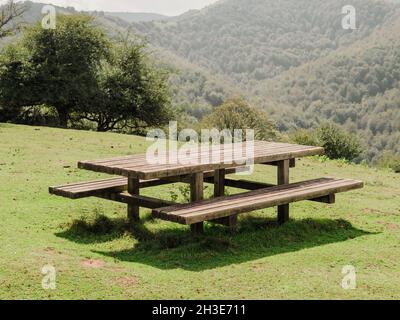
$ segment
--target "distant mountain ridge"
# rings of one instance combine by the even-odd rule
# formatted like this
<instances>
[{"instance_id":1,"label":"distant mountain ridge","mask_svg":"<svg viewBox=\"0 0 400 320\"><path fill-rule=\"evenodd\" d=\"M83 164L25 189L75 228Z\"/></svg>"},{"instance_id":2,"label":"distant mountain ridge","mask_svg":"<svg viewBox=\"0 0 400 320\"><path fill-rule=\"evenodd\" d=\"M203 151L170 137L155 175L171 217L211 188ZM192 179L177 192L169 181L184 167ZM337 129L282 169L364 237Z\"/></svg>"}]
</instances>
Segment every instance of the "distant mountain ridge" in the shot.
<instances>
[{"instance_id":1,"label":"distant mountain ridge","mask_svg":"<svg viewBox=\"0 0 400 320\"><path fill-rule=\"evenodd\" d=\"M107 16L117 17L129 23L138 22L147 22L152 21L167 20L171 18L171 17L159 14L153 13L128 12L107 12L107 11L103 13Z\"/></svg>"}]
</instances>

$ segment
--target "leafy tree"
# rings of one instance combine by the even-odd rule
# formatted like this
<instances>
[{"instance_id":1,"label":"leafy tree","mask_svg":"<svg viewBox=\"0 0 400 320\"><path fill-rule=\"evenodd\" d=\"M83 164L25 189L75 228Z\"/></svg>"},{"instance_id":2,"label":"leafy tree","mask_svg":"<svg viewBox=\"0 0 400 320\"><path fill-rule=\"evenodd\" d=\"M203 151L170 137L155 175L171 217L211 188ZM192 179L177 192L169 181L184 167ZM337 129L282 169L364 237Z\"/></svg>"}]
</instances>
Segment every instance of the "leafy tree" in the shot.
<instances>
[{"instance_id":1,"label":"leafy tree","mask_svg":"<svg viewBox=\"0 0 400 320\"><path fill-rule=\"evenodd\" d=\"M304 130L298 130L291 135L292 140L296 143L315 146L320 146L325 148L325 154L331 159L345 159L351 161L358 157L361 153L362 150L360 142L356 136L345 131L338 126L333 124L324 124L316 129Z\"/></svg>"},{"instance_id":2,"label":"leafy tree","mask_svg":"<svg viewBox=\"0 0 400 320\"><path fill-rule=\"evenodd\" d=\"M379 159L377 163L378 167L385 168L389 168L393 170L394 172L399 173L400 173L400 156L393 153L394 152L386 151L388 152L384 152L380 159Z\"/></svg>"},{"instance_id":3,"label":"leafy tree","mask_svg":"<svg viewBox=\"0 0 400 320\"><path fill-rule=\"evenodd\" d=\"M14 24L12 24L13 20L14 20L19 17L22 16L25 11L25 7L23 5L15 3L15 1L13 0L9 0L8 2L0 7L0 38L2 38L9 35L13 32L13 30L18 28L19 27Z\"/></svg>"},{"instance_id":4,"label":"leafy tree","mask_svg":"<svg viewBox=\"0 0 400 320\"><path fill-rule=\"evenodd\" d=\"M96 122L98 131L106 131L113 130L117 128L121 130L128 128L137 130L151 126L162 125L168 122L171 116L170 107L170 97L167 83L168 73L153 67L145 51L145 45L142 43L124 43L126 44L116 46L108 59L103 61L101 65L97 76L98 90L96 95L86 108L80 110L83 118Z\"/></svg>"},{"instance_id":5,"label":"leafy tree","mask_svg":"<svg viewBox=\"0 0 400 320\"><path fill-rule=\"evenodd\" d=\"M86 15L58 15L57 20L57 29L44 29L39 23L26 31L20 44L13 46L6 51L0 65L0 104L18 107L33 105L47 105L55 108L58 114L60 125L66 127L71 113L85 108L92 100L97 88L97 69L100 60L107 56L110 44L102 30L95 26L92 18Z\"/></svg>"},{"instance_id":6,"label":"leafy tree","mask_svg":"<svg viewBox=\"0 0 400 320\"><path fill-rule=\"evenodd\" d=\"M353 160L361 154L361 145L359 141L356 136L346 132L342 130L339 126L331 124L326 124L317 129L317 139L321 142L321 146L325 148L326 155L332 159L342 159Z\"/></svg>"},{"instance_id":7,"label":"leafy tree","mask_svg":"<svg viewBox=\"0 0 400 320\"><path fill-rule=\"evenodd\" d=\"M253 129L254 131L255 139L264 140L272 139L276 137L276 132L274 123L268 119L268 116L265 112L258 108L253 107L244 100L240 98L235 98L233 99L229 99L220 106L215 109L209 116L205 117L200 124L202 128L207 128L211 129L215 128L220 130L229 129L233 136L233 131L236 129Z\"/></svg>"}]
</instances>

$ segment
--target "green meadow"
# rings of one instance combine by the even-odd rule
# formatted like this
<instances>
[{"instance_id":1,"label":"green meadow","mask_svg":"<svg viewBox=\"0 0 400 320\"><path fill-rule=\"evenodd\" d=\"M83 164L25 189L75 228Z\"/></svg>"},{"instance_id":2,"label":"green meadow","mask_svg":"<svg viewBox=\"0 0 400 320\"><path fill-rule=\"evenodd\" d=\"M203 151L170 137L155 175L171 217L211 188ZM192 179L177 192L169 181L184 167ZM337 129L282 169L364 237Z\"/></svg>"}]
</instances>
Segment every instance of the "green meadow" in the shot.
<instances>
[{"instance_id":1,"label":"green meadow","mask_svg":"<svg viewBox=\"0 0 400 320\"><path fill-rule=\"evenodd\" d=\"M149 210L141 210L141 224L129 225L126 219L126 206L94 198L71 200L49 195L49 186L101 178L105 176L76 168L79 160L103 158L144 152L148 144L144 138L117 134L0 124L0 299L400 299L400 175L384 170L320 158L301 159L290 173L292 182L327 176L357 179L365 181L365 189L337 195L337 203L333 205L307 202L291 204L291 221L283 226L277 225L275 209L270 209L254 212L240 216L238 230L234 233L221 226L206 224L205 235L193 238L188 227L152 219ZM144 190L143 194L170 200L177 197L184 202L186 189L184 185L176 184ZM268 166L256 166L252 179L257 181L276 182L276 168ZM53 265L56 271L56 290L42 289L42 268L46 265ZM356 269L356 289L342 289L342 268L349 265ZM212 186L208 186L204 193L212 194ZM230 189L230 194L239 191Z\"/></svg>"}]
</instances>

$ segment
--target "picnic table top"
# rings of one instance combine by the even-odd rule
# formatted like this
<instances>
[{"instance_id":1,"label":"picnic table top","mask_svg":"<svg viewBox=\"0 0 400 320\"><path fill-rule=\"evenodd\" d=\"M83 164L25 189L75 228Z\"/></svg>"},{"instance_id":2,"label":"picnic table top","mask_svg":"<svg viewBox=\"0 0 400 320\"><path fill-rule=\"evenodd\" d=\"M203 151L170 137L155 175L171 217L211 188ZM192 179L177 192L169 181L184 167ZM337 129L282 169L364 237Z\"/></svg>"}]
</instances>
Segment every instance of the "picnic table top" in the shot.
<instances>
[{"instance_id":1,"label":"picnic table top","mask_svg":"<svg viewBox=\"0 0 400 320\"><path fill-rule=\"evenodd\" d=\"M177 149L180 154L179 161L172 161L177 155L170 157L168 152L156 154L159 159L166 160L156 164L154 160L150 161L146 154L131 155L106 159L81 161L77 164L79 168L103 173L133 177L146 180L171 177L199 172L238 167L242 167L249 161L255 164L268 163L279 161L315 155L319 155L324 153L324 149L320 147L308 146L293 144L259 141L254 141L254 143L241 143L214 145L212 147L205 149L204 145L196 145L189 149Z\"/></svg>"}]
</instances>

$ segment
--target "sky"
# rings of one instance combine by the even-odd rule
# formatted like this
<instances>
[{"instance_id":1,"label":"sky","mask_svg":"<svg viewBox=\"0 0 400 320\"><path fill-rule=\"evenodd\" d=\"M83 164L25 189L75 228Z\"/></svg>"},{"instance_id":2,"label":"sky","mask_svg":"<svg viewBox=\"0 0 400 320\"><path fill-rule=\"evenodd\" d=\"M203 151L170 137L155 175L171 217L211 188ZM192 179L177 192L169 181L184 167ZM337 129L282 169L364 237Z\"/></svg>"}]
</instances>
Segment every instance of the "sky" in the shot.
<instances>
[{"instance_id":1,"label":"sky","mask_svg":"<svg viewBox=\"0 0 400 320\"><path fill-rule=\"evenodd\" d=\"M150 12L173 16L181 14L191 9L200 9L217 1L218 0L30 0L34 2L48 3L60 6L71 6L79 10L115 11L132 12Z\"/></svg>"}]
</instances>

